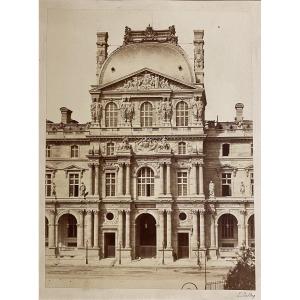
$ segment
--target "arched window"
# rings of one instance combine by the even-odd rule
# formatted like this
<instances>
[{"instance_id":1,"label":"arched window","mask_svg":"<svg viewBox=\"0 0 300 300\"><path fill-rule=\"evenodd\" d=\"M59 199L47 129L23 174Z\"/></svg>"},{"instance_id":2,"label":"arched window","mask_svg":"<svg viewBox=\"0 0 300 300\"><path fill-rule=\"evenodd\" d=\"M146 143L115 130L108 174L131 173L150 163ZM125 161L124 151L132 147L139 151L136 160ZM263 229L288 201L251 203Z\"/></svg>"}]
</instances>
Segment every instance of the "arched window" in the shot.
<instances>
[{"instance_id":1,"label":"arched window","mask_svg":"<svg viewBox=\"0 0 300 300\"><path fill-rule=\"evenodd\" d=\"M50 145L46 145L46 157L51 157L51 146Z\"/></svg>"},{"instance_id":2,"label":"arched window","mask_svg":"<svg viewBox=\"0 0 300 300\"><path fill-rule=\"evenodd\" d=\"M255 239L255 228L254 215L253 215L249 218L248 225L249 235L249 239Z\"/></svg>"},{"instance_id":3,"label":"arched window","mask_svg":"<svg viewBox=\"0 0 300 300\"><path fill-rule=\"evenodd\" d=\"M73 215L69 214L68 213L67 228L68 232L68 236L69 238L73 237L77 237L77 223L76 219Z\"/></svg>"},{"instance_id":4,"label":"arched window","mask_svg":"<svg viewBox=\"0 0 300 300\"><path fill-rule=\"evenodd\" d=\"M109 103L108 103L105 109L105 126L108 127L117 127L117 123L118 113L117 106L115 103L111 102Z\"/></svg>"},{"instance_id":5,"label":"arched window","mask_svg":"<svg viewBox=\"0 0 300 300\"><path fill-rule=\"evenodd\" d=\"M149 102L144 102L141 106L140 114L140 118L141 126L144 127L151 127L152 125L152 120L153 108L151 103Z\"/></svg>"},{"instance_id":6,"label":"arched window","mask_svg":"<svg viewBox=\"0 0 300 300\"><path fill-rule=\"evenodd\" d=\"M154 196L154 173L152 169L148 167L145 167L140 169L137 175L138 192L138 196Z\"/></svg>"},{"instance_id":7,"label":"arched window","mask_svg":"<svg viewBox=\"0 0 300 300\"><path fill-rule=\"evenodd\" d=\"M71 158L77 158L79 155L79 147L76 145L72 145L71 148Z\"/></svg>"},{"instance_id":8,"label":"arched window","mask_svg":"<svg viewBox=\"0 0 300 300\"><path fill-rule=\"evenodd\" d=\"M114 155L114 143L110 142L108 143L107 144L107 155Z\"/></svg>"},{"instance_id":9,"label":"arched window","mask_svg":"<svg viewBox=\"0 0 300 300\"><path fill-rule=\"evenodd\" d=\"M226 143L224 144L222 144L222 156L229 156L230 152L230 144Z\"/></svg>"},{"instance_id":10,"label":"arched window","mask_svg":"<svg viewBox=\"0 0 300 300\"><path fill-rule=\"evenodd\" d=\"M188 106L186 102L182 101L181 101L177 104L176 109L176 126L188 126Z\"/></svg>"},{"instance_id":11,"label":"arched window","mask_svg":"<svg viewBox=\"0 0 300 300\"><path fill-rule=\"evenodd\" d=\"M186 154L186 143L184 142L179 142L178 145L178 154Z\"/></svg>"},{"instance_id":12,"label":"arched window","mask_svg":"<svg viewBox=\"0 0 300 300\"><path fill-rule=\"evenodd\" d=\"M224 239L233 239L234 237L234 229L237 224L236 225L236 220L234 216L230 214L226 214L222 216L221 223L221 238Z\"/></svg>"}]
</instances>

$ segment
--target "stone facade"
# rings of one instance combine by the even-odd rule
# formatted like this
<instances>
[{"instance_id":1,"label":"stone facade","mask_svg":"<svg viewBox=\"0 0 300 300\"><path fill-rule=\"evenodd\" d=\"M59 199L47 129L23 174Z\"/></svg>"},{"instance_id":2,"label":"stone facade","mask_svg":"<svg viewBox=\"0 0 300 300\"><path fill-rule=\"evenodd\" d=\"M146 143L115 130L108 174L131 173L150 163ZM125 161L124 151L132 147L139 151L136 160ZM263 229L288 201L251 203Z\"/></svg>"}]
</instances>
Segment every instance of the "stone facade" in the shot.
<instances>
[{"instance_id":1,"label":"stone facade","mask_svg":"<svg viewBox=\"0 0 300 300\"><path fill-rule=\"evenodd\" d=\"M252 121L243 119L243 104L236 104L236 116L233 122L218 122L205 120L206 98L204 84L204 32L199 30L194 31L195 65L193 70L183 50L178 44L174 26L166 30L154 30L149 26L145 31L134 31L126 27L123 45L109 55L107 51L108 33L97 33L97 53L96 84L91 86L91 123L81 124L71 118L71 111L65 107L61 108L61 123L47 122L45 191L46 211L45 223L46 253L48 257L55 256L84 257L87 249L90 258L101 259L121 256L122 261L148 257L164 258L166 262L184 258L196 261L198 253L206 251L210 258L234 256L241 245L254 246L254 205L253 148Z\"/></svg>"}]
</instances>

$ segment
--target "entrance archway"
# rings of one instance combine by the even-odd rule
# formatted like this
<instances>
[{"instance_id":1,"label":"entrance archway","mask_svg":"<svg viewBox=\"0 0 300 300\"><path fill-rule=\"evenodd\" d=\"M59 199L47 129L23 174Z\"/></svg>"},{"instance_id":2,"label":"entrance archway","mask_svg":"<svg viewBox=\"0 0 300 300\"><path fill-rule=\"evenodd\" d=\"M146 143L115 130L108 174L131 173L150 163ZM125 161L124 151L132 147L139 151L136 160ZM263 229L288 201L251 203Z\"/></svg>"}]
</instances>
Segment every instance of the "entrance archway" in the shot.
<instances>
[{"instance_id":1,"label":"entrance archway","mask_svg":"<svg viewBox=\"0 0 300 300\"><path fill-rule=\"evenodd\" d=\"M75 217L71 214L64 214L59 218L58 225L58 241L61 247L77 247L77 221Z\"/></svg>"},{"instance_id":2,"label":"entrance archway","mask_svg":"<svg viewBox=\"0 0 300 300\"><path fill-rule=\"evenodd\" d=\"M136 256L142 258L149 258L156 257L156 221L154 217L150 214L146 213L139 215L136 220Z\"/></svg>"},{"instance_id":3,"label":"entrance archway","mask_svg":"<svg viewBox=\"0 0 300 300\"><path fill-rule=\"evenodd\" d=\"M218 241L219 247L224 248L234 248L238 246L238 225L237 227L238 222L236 218L236 217L231 214L224 214L219 218L218 223L218 235L219 239Z\"/></svg>"}]
</instances>

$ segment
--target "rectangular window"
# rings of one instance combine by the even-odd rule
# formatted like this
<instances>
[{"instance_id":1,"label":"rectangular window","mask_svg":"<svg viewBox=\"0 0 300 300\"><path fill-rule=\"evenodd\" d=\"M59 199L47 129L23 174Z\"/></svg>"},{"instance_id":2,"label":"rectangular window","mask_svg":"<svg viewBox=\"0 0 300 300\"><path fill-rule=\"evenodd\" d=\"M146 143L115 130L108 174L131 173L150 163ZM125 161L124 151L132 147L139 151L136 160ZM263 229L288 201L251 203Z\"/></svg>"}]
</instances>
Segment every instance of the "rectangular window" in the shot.
<instances>
[{"instance_id":1,"label":"rectangular window","mask_svg":"<svg viewBox=\"0 0 300 300\"><path fill-rule=\"evenodd\" d=\"M229 156L230 150L230 144L223 144L222 147L222 156Z\"/></svg>"},{"instance_id":2,"label":"rectangular window","mask_svg":"<svg viewBox=\"0 0 300 300\"><path fill-rule=\"evenodd\" d=\"M50 145L46 145L46 157L48 157L46 158L51 157L51 146Z\"/></svg>"},{"instance_id":3,"label":"rectangular window","mask_svg":"<svg viewBox=\"0 0 300 300\"><path fill-rule=\"evenodd\" d=\"M75 158L79 157L79 147L77 145L73 145L72 147L71 145L71 158Z\"/></svg>"},{"instance_id":4,"label":"rectangular window","mask_svg":"<svg viewBox=\"0 0 300 300\"><path fill-rule=\"evenodd\" d=\"M79 174L75 174L75 173L73 174L69 174L69 197L78 197L79 195Z\"/></svg>"},{"instance_id":5,"label":"rectangular window","mask_svg":"<svg viewBox=\"0 0 300 300\"><path fill-rule=\"evenodd\" d=\"M250 174L250 184L251 192L251 196L254 196L254 174L252 171Z\"/></svg>"},{"instance_id":6,"label":"rectangular window","mask_svg":"<svg viewBox=\"0 0 300 300\"><path fill-rule=\"evenodd\" d=\"M107 196L115 196L115 184L116 186L115 177L115 173L106 173L105 181L106 195Z\"/></svg>"},{"instance_id":7,"label":"rectangular window","mask_svg":"<svg viewBox=\"0 0 300 300\"><path fill-rule=\"evenodd\" d=\"M107 155L114 155L114 144L112 143L108 143L107 146Z\"/></svg>"},{"instance_id":8,"label":"rectangular window","mask_svg":"<svg viewBox=\"0 0 300 300\"><path fill-rule=\"evenodd\" d=\"M231 173L222 173L222 196L230 196L232 195L231 180Z\"/></svg>"},{"instance_id":9,"label":"rectangular window","mask_svg":"<svg viewBox=\"0 0 300 300\"><path fill-rule=\"evenodd\" d=\"M187 194L187 172L178 172L177 175L177 182L178 192L178 196L186 196Z\"/></svg>"},{"instance_id":10,"label":"rectangular window","mask_svg":"<svg viewBox=\"0 0 300 300\"><path fill-rule=\"evenodd\" d=\"M45 177L45 195L48 197L50 197L52 193L52 178L51 174L46 174Z\"/></svg>"}]
</instances>

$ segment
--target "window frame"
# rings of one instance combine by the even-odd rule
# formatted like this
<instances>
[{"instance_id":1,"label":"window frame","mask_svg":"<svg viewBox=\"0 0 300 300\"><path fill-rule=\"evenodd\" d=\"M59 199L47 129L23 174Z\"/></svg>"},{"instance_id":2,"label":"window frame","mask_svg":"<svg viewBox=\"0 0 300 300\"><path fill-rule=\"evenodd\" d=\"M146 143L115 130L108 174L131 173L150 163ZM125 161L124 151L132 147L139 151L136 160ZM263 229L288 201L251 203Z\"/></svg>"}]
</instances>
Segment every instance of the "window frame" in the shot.
<instances>
[{"instance_id":1,"label":"window frame","mask_svg":"<svg viewBox=\"0 0 300 300\"><path fill-rule=\"evenodd\" d=\"M106 154L107 156L111 156L115 155L115 144L112 142L108 142L106 145ZM111 153L111 149L112 147L112 151Z\"/></svg>"},{"instance_id":2,"label":"window frame","mask_svg":"<svg viewBox=\"0 0 300 300\"><path fill-rule=\"evenodd\" d=\"M230 214L225 214L222 219L220 231L221 237L221 239L226 239L230 240L235 239L234 232L235 225L237 225L237 223L234 216ZM231 223L224 224L226 220L228 223L228 219L229 220L233 222ZM227 220L224 218L227 217Z\"/></svg>"},{"instance_id":3,"label":"window frame","mask_svg":"<svg viewBox=\"0 0 300 300\"><path fill-rule=\"evenodd\" d=\"M254 172L250 172L250 195L253 196L254 196Z\"/></svg>"},{"instance_id":4,"label":"window frame","mask_svg":"<svg viewBox=\"0 0 300 300\"><path fill-rule=\"evenodd\" d=\"M71 158L79 158L79 146L77 145L71 145L70 148L70 154ZM76 154L78 155L74 155L74 153Z\"/></svg>"},{"instance_id":5,"label":"window frame","mask_svg":"<svg viewBox=\"0 0 300 300\"><path fill-rule=\"evenodd\" d=\"M222 172L221 177L221 189L222 197L231 197L232 195L232 177L233 179L232 172ZM222 188L226 186L229 186L228 192L229 191L228 195L223 195L225 194L225 190ZM228 176L222 177L224 176L222 175L230 175ZM227 182L230 181L229 183Z\"/></svg>"},{"instance_id":6,"label":"window frame","mask_svg":"<svg viewBox=\"0 0 300 300\"><path fill-rule=\"evenodd\" d=\"M67 237L70 238L76 238L77 236L77 221L75 217L71 214L68 214L67 225ZM74 223L70 223L70 219L74 220L76 222Z\"/></svg>"},{"instance_id":7,"label":"window frame","mask_svg":"<svg viewBox=\"0 0 300 300\"><path fill-rule=\"evenodd\" d=\"M118 127L118 107L116 103L114 102L110 102L106 104L105 109L105 127L110 128Z\"/></svg>"},{"instance_id":8,"label":"window frame","mask_svg":"<svg viewBox=\"0 0 300 300\"><path fill-rule=\"evenodd\" d=\"M176 117L175 115L176 122L176 126L179 127L188 127L189 123L189 111L187 102L183 101L179 101L176 105L176 113L175 111ZM181 108L180 106L182 105L183 107Z\"/></svg>"},{"instance_id":9,"label":"window frame","mask_svg":"<svg viewBox=\"0 0 300 300\"><path fill-rule=\"evenodd\" d=\"M48 158L52 157L52 146L48 144L47 146L46 144L46 152L45 155L46 153L46 158Z\"/></svg>"},{"instance_id":10,"label":"window frame","mask_svg":"<svg viewBox=\"0 0 300 300\"><path fill-rule=\"evenodd\" d=\"M221 151L222 153L222 157L229 157L230 155L231 150L230 152L231 148L230 150L231 147L231 144L229 143L222 143ZM225 149L224 151L224 146L228 146L228 154L226 155L224 155Z\"/></svg>"},{"instance_id":11,"label":"window frame","mask_svg":"<svg viewBox=\"0 0 300 300\"><path fill-rule=\"evenodd\" d=\"M53 178L53 174L49 172L46 172L45 177L45 196L47 197L51 197L52 195L52 186ZM50 181L48 181L47 177L50 176ZM49 191L49 195L48 193Z\"/></svg>"},{"instance_id":12,"label":"window frame","mask_svg":"<svg viewBox=\"0 0 300 300\"><path fill-rule=\"evenodd\" d=\"M117 180L116 172L114 171L108 171L106 172L105 173L105 197L112 197L116 196L116 178Z\"/></svg>"},{"instance_id":13,"label":"window frame","mask_svg":"<svg viewBox=\"0 0 300 300\"><path fill-rule=\"evenodd\" d=\"M79 197L80 181L80 176L79 172L69 172L68 175L68 179L69 197L72 198L77 198ZM78 180L78 183L71 183L71 180ZM77 178L73 179L70 178L74 176L78 176ZM71 189L73 190L71 194ZM76 188L77 185L77 190Z\"/></svg>"},{"instance_id":14,"label":"window frame","mask_svg":"<svg viewBox=\"0 0 300 300\"><path fill-rule=\"evenodd\" d=\"M180 197L184 196L183 197L188 195L188 172L185 170L181 170L177 171L177 195ZM185 176L182 175L185 174Z\"/></svg>"},{"instance_id":15,"label":"window frame","mask_svg":"<svg viewBox=\"0 0 300 300\"><path fill-rule=\"evenodd\" d=\"M140 123L141 127L152 127L153 125L153 106L151 102L147 101L146 101L142 103L140 107ZM146 110L143 108L147 107L151 109Z\"/></svg>"},{"instance_id":16,"label":"window frame","mask_svg":"<svg viewBox=\"0 0 300 300\"><path fill-rule=\"evenodd\" d=\"M178 144L178 154L183 155L187 153L187 147L186 142L182 141L181 140Z\"/></svg>"},{"instance_id":17,"label":"window frame","mask_svg":"<svg viewBox=\"0 0 300 300\"><path fill-rule=\"evenodd\" d=\"M149 167L143 167L138 170L136 178L137 178L137 196L140 197L154 197L155 195L155 180L154 171Z\"/></svg>"}]
</instances>

